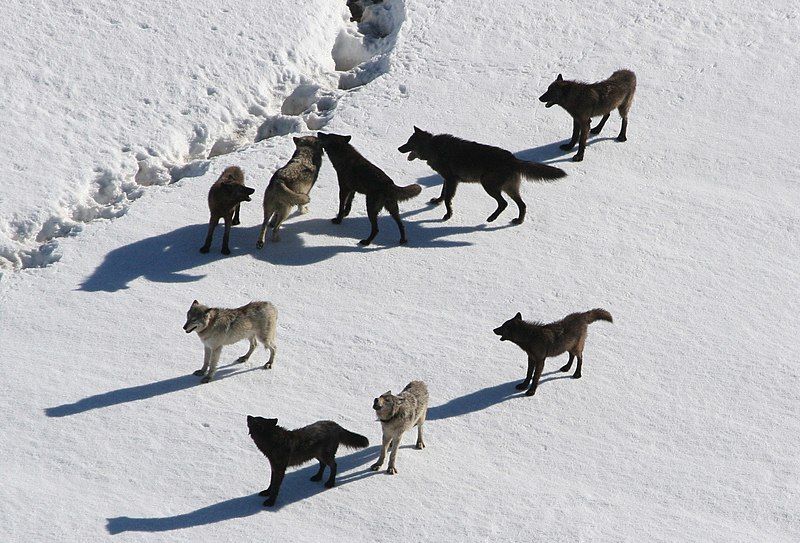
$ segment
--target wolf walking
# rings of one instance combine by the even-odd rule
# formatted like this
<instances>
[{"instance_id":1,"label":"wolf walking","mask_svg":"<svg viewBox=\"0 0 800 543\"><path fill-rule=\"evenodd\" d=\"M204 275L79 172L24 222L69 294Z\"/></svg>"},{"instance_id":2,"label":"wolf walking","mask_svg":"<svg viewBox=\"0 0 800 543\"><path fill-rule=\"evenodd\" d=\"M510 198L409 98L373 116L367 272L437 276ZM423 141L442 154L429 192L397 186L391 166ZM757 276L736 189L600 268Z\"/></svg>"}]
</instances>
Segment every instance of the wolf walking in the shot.
<instances>
[{"instance_id":1,"label":"wolf walking","mask_svg":"<svg viewBox=\"0 0 800 543\"><path fill-rule=\"evenodd\" d=\"M277 425L277 419L273 418L269 419L247 415L248 432L258 448L268 459L271 468L270 485L259 494L268 498L262 504L269 507L275 504L287 467L297 466L313 459L319 460L319 470L310 480L315 481L322 480L325 467L329 467L330 473L324 487L329 488L334 487L337 470L335 455L340 445L355 449L368 447L369 443L366 437L349 431L332 421L320 421L296 430L288 430Z\"/></svg>"},{"instance_id":2,"label":"wolf walking","mask_svg":"<svg viewBox=\"0 0 800 543\"><path fill-rule=\"evenodd\" d=\"M270 352L269 361L262 367L269 370L273 364L277 349L275 338L276 333L277 309L269 302L252 302L244 306L233 309L207 307L194 300L187 313L187 320L183 328L187 334L196 331L204 346L204 359L202 368L194 372L194 375L203 376L202 383L208 383L214 376L223 346L233 344L246 339L250 342L248 352L237 359L235 363L246 363L260 341Z\"/></svg>"},{"instance_id":3,"label":"wolf walking","mask_svg":"<svg viewBox=\"0 0 800 543\"><path fill-rule=\"evenodd\" d=\"M569 352L569 362L559 370L563 372L569 371L575 358L577 358L577 366L573 378L580 378L583 359L583 352L588 330L588 325L598 320L613 322L611 314L606 310L598 308L583 313L573 313L558 321L547 324L523 321L519 311L515 316L493 331L503 341L511 341L525 351L528 356L528 366L525 380L515 386L518 391L528 388L526 396L534 395L543 370L544 362L546 358Z\"/></svg>"},{"instance_id":4,"label":"wolf walking","mask_svg":"<svg viewBox=\"0 0 800 543\"><path fill-rule=\"evenodd\" d=\"M296 148L289 162L274 173L265 192L263 203L264 218L257 243L257 248L263 248L267 227L272 226L272 241L279 241L278 231L282 223L288 216L293 206L297 206L299 211L304 214L308 212L309 194L317 179L322 160L322 145L315 136L293 137Z\"/></svg>"},{"instance_id":5,"label":"wolf walking","mask_svg":"<svg viewBox=\"0 0 800 543\"><path fill-rule=\"evenodd\" d=\"M231 227L240 224L239 212L241 202L251 201L251 196L256 190L244 185L244 172L237 166L227 167L210 189L208 195L208 203L210 216L206 239L200 250L201 253L208 253L212 242L213 233L220 220L224 219L224 232L221 252L226 255L230 255L229 242Z\"/></svg>"},{"instance_id":6,"label":"wolf walking","mask_svg":"<svg viewBox=\"0 0 800 543\"><path fill-rule=\"evenodd\" d=\"M422 188L417 183L402 187L395 185L391 178L364 157L349 143L351 136L332 134L318 133L318 137L337 174L339 189L339 212L332 222L339 225L350 212L354 195L358 192L366 195L367 212L371 225L371 231L368 237L360 241L360 245L369 245L378 233L377 217L381 209L386 208L396 223L400 232L400 245L407 242L404 226L399 214L398 202L407 200L420 194Z\"/></svg>"},{"instance_id":7,"label":"wolf walking","mask_svg":"<svg viewBox=\"0 0 800 543\"><path fill-rule=\"evenodd\" d=\"M382 466L389 448L391 448L387 474L397 474L395 461L401 438L406 431L416 425L418 430L416 448L421 449L425 447L423 439L423 424L426 420L428 401L428 389L423 381L411 381L400 394L394 395L389 391L374 399L373 407L381 423L382 431L382 445L379 459L369 468L376 472Z\"/></svg>"},{"instance_id":8,"label":"wolf walking","mask_svg":"<svg viewBox=\"0 0 800 543\"><path fill-rule=\"evenodd\" d=\"M572 161L582 161L589 132L599 134L609 117L612 110L617 109L622 119L621 129L616 141L623 142L627 141L626 133L629 113L636 88L636 76L631 70L617 70L606 80L590 84L574 81L566 81L560 73L556 79L539 99L548 108L554 105L559 105L573 117L573 132L569 143L561 145L561 149L568 151L574 148L575 144L579 142L579 149ZM599 124L590 130L590 118L603 115Z\"/></svg>"},{"instance_id":9,"label":"wolf walking","mask_svg":"<svg viewBox=\"0 0 800 543\"><path fill-rule=\"evenodd\" d=\"M518 224L523 223L526 213L526 205L520 194L520 187L522 178L540 181L557 179L566 176L564 170L543 164L518 159L510 152L500 148L461 139L448 134L434 135L414 126L414 132L406 143L397 149L402 153L409 153L408 161L418 158L427 162L444 180L441 195L428 202L437 205L444 201L447 210L442 220L449 220L452 216L452 200L459 182L479 182L486 192L496 200L498 208L487 218L488 222L495 221L508 204L501 193L506 193L517 205L520 214L511 222Z\"/></svg>"}]
</instances>

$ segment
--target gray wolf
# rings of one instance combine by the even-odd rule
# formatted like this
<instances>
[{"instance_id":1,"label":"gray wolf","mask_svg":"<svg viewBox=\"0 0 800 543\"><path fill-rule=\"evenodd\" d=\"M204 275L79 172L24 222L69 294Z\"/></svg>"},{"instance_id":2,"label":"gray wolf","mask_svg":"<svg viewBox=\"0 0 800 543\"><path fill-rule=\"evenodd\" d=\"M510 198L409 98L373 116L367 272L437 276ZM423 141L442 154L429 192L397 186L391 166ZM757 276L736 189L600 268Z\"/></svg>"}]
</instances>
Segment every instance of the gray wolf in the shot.
<instances>
[{"instance_id":1,"label":"gray wolf","mask_svg":"<svg viewBox=\"0 0 800 543\"><path fill-rule=\"evenodd\" d=\"M616 139L620 142L627 141L626 133L629 113L636 88L636 76L631 70L617 70L606 80L590 84L574 81L566 81L560 73L554 82L550 84L547 90L539 99L548 108L554 105L559 105L573 117L573 132L569 143L559 146L564 150L569 151L579 142L579 149L572 161L582 161L590 128L590 117L603 116L598 125L591 130L591 134L599 134L609 117L612 110L617 109L622 119L621 130Z\"/></svg>"},{"instance_id":2,"label":"gray wolf","mask_svg":"<svg viewBox=\"0 0 800 543\"><path fill-rule=\"evenodd\" d=\"M569 362L559 370L566 373L570 369L574 358L577 357L577 366L573 378L581 378L582 356L589 324L599 320L613 322L611 314L605 310L600 308L581 313L573 313L558 321L547 324L523 321L519 312L512 318L493 330L496 335L500 336L500 341L511 341L525 351L528 356L528 366L525 380L515 386L518 391L527 388L526 396L532 396L535 392L542 373L545 359L554 356L569 352Z\"/></svg>"},{"instance_id":3,"label":"gray wolf","mask_svg":"<svg viewBox=\"0 0 800 543\"><path fill-rule=\"evenodd\" d=\"M271 506L275 504L287 468L302 464L316 458L320 463L318 473L311 477L311 481L321 481L326 464L330 469L330 473L325 485L328 489L334 487L337 470L335 455L340 445L355 449L369 447L368 438L349 431L332 421L320 421L296 430L288 430L277 425L277 419L273 418L269 419L247 415L247 422L250 435L258 448L268 459L271 469L270 483L268 488L260 492L260 496L266 496L263 506Z\"/></svg>"},{"instance_id":4,"label":"gray wolf","mask_svg":"<svg viewBox=\"0 0 800 543\"><path fill-rule=\"evenodd\" d=\"M183 328L187 334L196 331L204 347L204 360L202 368L193 373L197 376L204 376L201 382L206 384L213 378L223 346L233 344L246 339L250 345L246 354L237 359L235 363L246 363L260 341L270 352L269 361L262 367L267 370L272 367L277 349L275 340L277 317L277 309L269 302L252 302L244 306L233 309L207 307L194 300L187 313L187 320Z\"/></svg>"},{"instance_id":5,"label":"gray wolf","mask_svg":"<svg viewBox=\"0 0 800 543\"><path fill-rule=\"evenodd\" d=\"M400 187L394 184L393 180L380 169L365 158L349 143L351 136L332 134L318 133L318 137L337 174L339 186L339 212L332 222L338 225L350 212L353 199L356 192L366 195L367 212L371 225L370 236L358 242L362 245L369 245L378 233L377 217L381 209L386 208L398 226L400 233L400 245L407 242L404 226L399 214L398 202L413 198L421 193L421 186L417 184Z\"/></svg>"},{"instance_id":6,"label":"gray wolf","mask_svg":"<svg viewBox=\"0 0 800 543\"><path fill-rule=\"evenodd\" d=\"M251 201L250 197L256 190L244 185L244 174L240 168L236 166L227 167L210 189L208 195L208 204L210 212L210 219L207 234L204 245L200 249L200 253L208 253L211 245L213 233L220 219L224 220L224 233L221 253L226 255L230 254L229 241L231 226L240 224L239 215L240 202Z\"/></svg>"},{"instance_id":7,"label":"gray wolf","mask_svg":"<svg viewBox=\"0 0 800 543\"><path fill-rule=\"evenodd\" d=\"M388 450L391 446L391 452L387 472L389 474L397 474L395 460L403 433L416 425L418 430L416 448L421 449L425 447L423 439L423 424L426 420L428 401L428 391L424 381L411 381L400 394L394 395L389 391L374 399L373 406L382 428L382 448L377 462L372 465L370 469L376 471L380 469L385 459Z\"/></svg>"},{"instance_id":8,"label":"gray wolf","mask_svg":"<svg viewBox=\"0 0 800 543\"><path fill-rule=\"evenodd\" d=\"M452 200L459 182L479 182L487 193L497 201L497 208L487 219L488 223L494 221L508 205L502 194L504 192L513 199L519 210L519 216L511 221L515 224L520 224L525 220L526 206L520 195L520 186L522 178L540 181L557 179L566 176L564 170L543 164L520 160L509 151L496 147L465 140L446 134L433 135L415 126L414 132L406 143L397 149L402 153L409 153L408 161L418 158L427 162L444 180L441 195L428 203L439 205L443 200L447 209L443 221L452 218Z\"/></svg>"},{"instance_id":9,"label":"gray wolf","mask_svg":"<svg viewBox=\"0 0 800 543\"><path fill-rule=\"evenodd\" d=\"M317 179L322 160L322 146L315 136L293 137L296 148L289 162L274 173L265 192L263 201L264 219L257 243L259 249L263 247L267 227L272 226L272 241L279 241L278 231L282 223L288 216L293 206L298 206L298 211L304 214L308 212L309 194Z\"/></svg>"}]
</instances>

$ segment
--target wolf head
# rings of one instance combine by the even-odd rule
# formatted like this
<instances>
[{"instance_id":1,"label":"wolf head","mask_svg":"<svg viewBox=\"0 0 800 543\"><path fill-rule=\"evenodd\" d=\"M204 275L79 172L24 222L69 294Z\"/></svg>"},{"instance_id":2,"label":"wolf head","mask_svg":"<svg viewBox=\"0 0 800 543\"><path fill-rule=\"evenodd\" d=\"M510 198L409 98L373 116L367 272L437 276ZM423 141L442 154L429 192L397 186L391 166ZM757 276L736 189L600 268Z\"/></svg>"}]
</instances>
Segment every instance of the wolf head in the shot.
<instances>
[{"instance_id":1,"label":"wolf head","mask_svg":"<svg viewBox=\"0 0 800 543\"><path fill-rule=\"evenodd\" d=\"M303 136L301 137L294 137L293 140L297 149L304 148L304 147L311 148L315 152L321 152L322 148L321 142L319 138L314 136Z\"/></svg>"},{"instance_id":2,"label":"wolf head","mask_svg":"<svg viewBox=\"0 0 800 543\"><path fill-rule=\"evenodd\" d=\"M393 395L391 391L388 391L373 400L373 408L376 412L377 417L381 420L389 420L396 414L399 408L399 399Z\"/></svg>"},{"instance_id":3,"label":"wolf head","mask_svg":"<svg viewBox=\"0 0 800 543\"><path fill-rule=\"evenodd\" d=\"M317 137L323 149L327 151L331 148L337 148L345 145L349 143L352 137L348 135L330 134L318 132Z\"/></svg>"},{"instance_id":4,"label":"wolf head","mask_svg":"<svg viewBox=\"0 0 800 543\"><path fill-rule=\"evenodd\" d=\"M500 341L509 341L516 342L520 332L522 331L520 326L523 322L521 314L518 312L513 318L506 321L499 327L494 329L493 332L500 337Z\"/></svg>"},{"instance_id":5,"label":"wolf head","mask_svg":"<svg viewBox=\"0 0 800 543\"><path fill-rule=\"evenodd\" d=\"M548 108L561 103L568 92L570 83L564 80L561 74L559 74L554 82L550 84L547 90L543 95L539 97L539 101L544 102L546 108Z\"/></svg>"},{"instance_id":6,"label":"wolf head","mask_svg":"<svg viewBox=\"0 0 800 543\"><path fill-rule=\"evenodd\" d=\"M408 158L409 161L419 158L425 160L427 155L426 149L428 144L433 136L433 134L429 133L414 126L414 132L410 137L406 143L398 148L398 151L402 153L409 153Z\"/></svg>"},{"instance_id":7,"label":"wolf head","mask_svg":"<svg viewBox=\"0 0 800 543\"><path fill-rule=\"evenodd\" d=\"M271 418L269 419L255 416L247 415L247 423L250 436L262 436L277 426L277 418Z\"/></svg>"},{"instance_id":8,"label":"wolf head","mask_svg":"<svg viewBox=\"0 0 800 543\"><path fill-rule=\"evenodd\" d=\"M190 333L194 331L202 331L209 325L210 317L210 308L201 304L196 300L194 300L187 313L187 320L183 327L186 333Z\"/></svg>"}]
</instances>

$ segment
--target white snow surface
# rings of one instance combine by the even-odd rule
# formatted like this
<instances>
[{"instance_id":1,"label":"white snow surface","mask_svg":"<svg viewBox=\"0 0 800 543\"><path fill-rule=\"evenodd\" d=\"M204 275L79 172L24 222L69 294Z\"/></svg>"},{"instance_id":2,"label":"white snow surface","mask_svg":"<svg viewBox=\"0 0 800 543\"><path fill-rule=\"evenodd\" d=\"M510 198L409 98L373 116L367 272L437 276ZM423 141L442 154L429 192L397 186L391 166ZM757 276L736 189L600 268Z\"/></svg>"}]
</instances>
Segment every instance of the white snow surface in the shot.
<instances>
[{"instance_id":1,"label":"white snow surface","mask_svg":"<svg viewBox=\"0 0 800 543\"><path fill-rule=\"evenodd\" d=\"M10 0L1 23L0 149L0 328L5 384L0 400L0 541L800 541L800 378L797 339L800 283L800 164L794 143L800 108L792 97L800 84L800 12L793 2L641 2L388 0L371 8L360 27L351 22L343 0L172 2L143 0L134 4L81 0L26 3ZM362 195L341 226L330 224L339 200L335 173L326 158L308 213L285 221L281 241L256 250L262 190L293 150L291 135L321 129L354 136L352 143L402 185L419 181L423 195L401 204L410 244L398 247L396 226L384 212L374 246L356 245L369 229ZM508 148L522 158L553 163L569 175L551 184L525 183L528 220L512 228L513 202L494 224L484 222L496 204L478 185L460 185L450 222L425 202L440 191L441 179L422 162L408 162L397 151L415 126ZM365 452L340 449L338 486L330 490L308 480L317 466L289 469L275 509L261 507L270 469L247 435L246 414L276 417L289 429L327 418L371 439ZM589 144L582 164L557 148L572 130L568 114L536 100L556 75L593 82L620 68L632 68L639 78L626 143L616 143L617 116ZM279 307L276 367L262 371L267 354L260 347L246 366L230 366L247 345L224 348L217 380L200 386L201 343L180 328L192 299L232 308L265 299ZM537 394L529 399L513 389L526 370L524 353L491 331L519 310L526 319L549 321L593 307L608 308L616 322L591 324L581 380L557 372L567 356L549 359ZM427 382L431 398L424 451L413 450L413 431L404 438L396 477L369 471L381 439L371 400L416 378ZM257 197L242 206L242 225L233 229L230 257L220 255L221 227L209 255L198 253L207 226L206 190L226 166L240 165Z\"/></svg>"}]
</instances>

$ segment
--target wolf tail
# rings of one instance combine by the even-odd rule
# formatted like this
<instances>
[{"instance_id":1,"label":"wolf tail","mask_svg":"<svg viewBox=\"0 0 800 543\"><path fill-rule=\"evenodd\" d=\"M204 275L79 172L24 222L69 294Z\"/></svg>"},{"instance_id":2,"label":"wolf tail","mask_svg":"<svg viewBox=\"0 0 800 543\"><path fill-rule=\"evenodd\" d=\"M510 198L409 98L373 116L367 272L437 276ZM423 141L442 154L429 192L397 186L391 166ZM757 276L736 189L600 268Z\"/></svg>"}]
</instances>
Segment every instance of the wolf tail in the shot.
<instances>
[{"instance_id":1,"label":"wolf tail","mask_svg":"<svg viewBox=\"0 0 800 543\"><path fill-rule=\"evenodd\" d=\"M604 309L596 308L585 313L588 315L588 323L592 323L597 320L602 320L613 323L612 315Z\"/></svg>"},{"instance_id":2,"label":"wolf tail","mask_svg":"<svg viewBox=\"0 0 800 543\"><path fill-rule=\"evenodd\" d=\"M368 438L359 434L354 433L342 428L341 429L339 440L340 444L353 449L365 448L369 446Z\"/></svg>"},{"instance_id":3,"label":"wolf tail","mask_svg":"<svg viewBox=\"0 0 800 543\"><path fill-rule=\"evenodd\" d=\"M422 191L422 187L418 184L412 184L407 186L401 187L395 185L393 191L394 195L398 201L404 201L410 199L419 195Z\"/></svg>"},{"instance_id":4,"label":"wolf tail","mask_svg":"<svg viewBox=\"0 0 800 543\"><path fill-rule=\"evenodd\" d=\"M546 181L558 179L566 176L566 172L559 168L540 163L518 160L517 163L517 170L519 174L529 179L537 181Z\"/></svg>"},{"instance_id":5,"label":"wolf tail","mask_svg":"<svg viewBox=\"0 0 800 543\"><path fill-rule=\"evenodd\" d=\"M281 199L285 202L291 205L304 205L310 203L310 198L308 195L300 193L293 191L289 188L283 182L279 182L278 185L279 189L281 192Z\"/></svg>"}]
</instances>

